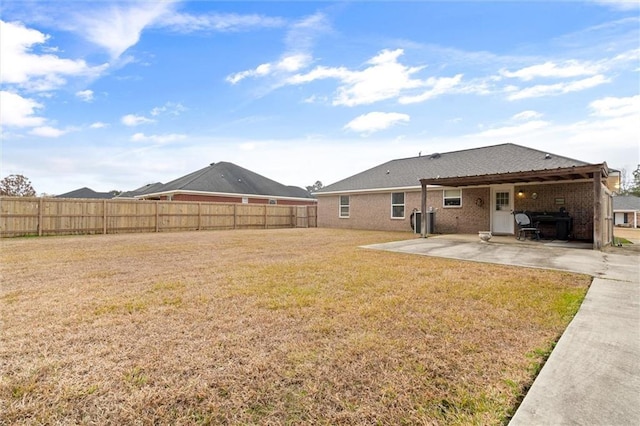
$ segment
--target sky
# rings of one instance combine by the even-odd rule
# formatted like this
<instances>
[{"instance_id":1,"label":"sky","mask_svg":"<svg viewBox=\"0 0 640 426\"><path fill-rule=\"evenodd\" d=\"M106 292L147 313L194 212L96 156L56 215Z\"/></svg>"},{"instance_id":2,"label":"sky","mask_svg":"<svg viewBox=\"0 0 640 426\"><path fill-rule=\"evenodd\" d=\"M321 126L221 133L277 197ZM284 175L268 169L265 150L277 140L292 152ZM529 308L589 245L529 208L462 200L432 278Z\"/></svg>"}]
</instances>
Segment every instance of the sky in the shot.
<instances>
[{"instance_id":1,"label":"sky","mask_svg":"<svg viewBox=\"0 0 640 426\"><path fill-rule=\"evenodd\" d=\"M393 159L512 143L592 163L606 162L610 168L632 172L640 162L640 3L636 1L287 1L73 1L3 0L0 4L0 178L16 173L27 177L38 194L57 195L87 186L98 192L132 190L153 182L167 182L216 162L229 161L286 185L309 186L320 180L325 186Z\"/></svg>"}]
</instances>

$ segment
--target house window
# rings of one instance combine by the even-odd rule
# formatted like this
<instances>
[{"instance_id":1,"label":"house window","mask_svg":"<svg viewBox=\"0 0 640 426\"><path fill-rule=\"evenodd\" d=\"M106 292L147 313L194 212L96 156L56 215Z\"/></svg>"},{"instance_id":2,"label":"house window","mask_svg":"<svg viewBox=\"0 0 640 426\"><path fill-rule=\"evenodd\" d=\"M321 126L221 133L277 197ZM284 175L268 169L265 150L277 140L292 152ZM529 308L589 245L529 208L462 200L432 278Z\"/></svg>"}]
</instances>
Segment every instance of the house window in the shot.
<instances>
[{"instance_id":1,"label":"house window","mask_svg":"<svg viewBox=\"0 0 640 426\"><path fill-rule=\"evenodd\" d=\"M443 190L443 207L461 207L461 192L460 188L455 190Z\"/></svg>"},{"instance_id":2,"label":"house window","mask_svg":"<svg viewBox=\"0 0 640 426\"><path fill-rule=\"evenodd\" d=\"M248 204L249 202L249 201L248 197L242 197L242 204Z\"/></svg>"},{"instance_id":3,"label":"house window","mask_svg":"<svg viewBox=\"0 0 640 426\"><path fill-rule=\"evenodd\" d=\"M277 204L277 200L273 199L269 199L268 204L273 205Z\"/></svg>"},{"instance_id":4,"label":"house window","mask_svg":"<svg viewBox=\"0 0 640 426\"><path fill-rule=\"evenodd\" d=\"M391 217L393 218L404 219L405 205L405 195L402 191L397 193L391 193Z\"/></svg>"},{"instance_id":5,"label":"house window","mask_svg":"<svg viewBox=\"0 0 640 426\"><path fill-rule=\"evenodd\" d=\"M510 192L506 191L508 192L496 192L495 196L495 200L496 204L495 209L497 211L503 211L510 210Z\"/></svg>"},{"instance_id":6,"label":"house window","mask_svg":"<svg viewBox=\"0 0 640 426\"><path fill-rule=\"evenodd\" d=\"M340 196L340 200L339 217L343 218L347 218L349 217L350 209L350 197L348 196Z\"/></svg>"}]
</instances>

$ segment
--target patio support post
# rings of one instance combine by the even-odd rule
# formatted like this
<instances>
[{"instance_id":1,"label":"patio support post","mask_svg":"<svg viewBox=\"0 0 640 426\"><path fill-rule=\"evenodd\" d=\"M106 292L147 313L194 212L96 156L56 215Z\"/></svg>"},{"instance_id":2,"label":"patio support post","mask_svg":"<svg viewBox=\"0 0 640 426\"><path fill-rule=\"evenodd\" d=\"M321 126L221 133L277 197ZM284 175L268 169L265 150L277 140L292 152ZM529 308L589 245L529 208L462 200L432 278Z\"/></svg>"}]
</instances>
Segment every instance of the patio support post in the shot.
<instances>
[{"instance_id":1,"label":"patio support post","mask_svg":"<svg viewBox=\"0 0 640 426\"><path fill-rule=\"evenodd\" d=\"M593 173L594 206L593 219L593 250L600 250L602 246L602 205L601 201L602 193L602 172L599 170Z\"/></svg>"},{"instance_id":2,"label":"patio support post","mask_svg":"<svg viewBox=\"0 0 640 426\"><path fill-rule=\"evenodd\" d=\"M427 217L428 215L426 210L427 208L427 183L421 180L421 238L427 238Z\"/></svg>"}]
</instances>

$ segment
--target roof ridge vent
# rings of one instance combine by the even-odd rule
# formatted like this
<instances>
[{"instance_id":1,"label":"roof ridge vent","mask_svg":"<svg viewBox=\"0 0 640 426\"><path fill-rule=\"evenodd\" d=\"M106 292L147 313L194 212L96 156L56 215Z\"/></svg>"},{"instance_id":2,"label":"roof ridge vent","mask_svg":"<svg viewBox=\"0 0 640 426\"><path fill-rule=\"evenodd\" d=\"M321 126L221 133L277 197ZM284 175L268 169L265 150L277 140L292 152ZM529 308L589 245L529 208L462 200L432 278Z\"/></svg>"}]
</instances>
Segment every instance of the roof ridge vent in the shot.
<instances>
[{"instance_id":1,"label":"roof ridge vent","mask_svg":"<svg viewBox=\"0 0 640 426\"><path fill-rule=\"evenodd\" d=\"M545 159L551 159L551 155L548 153L546 154L545 155Z\"/></svg>"},{"instance_id":2,"label":"roof ridge vent","mask_svg":"<svg viewBox=\"0 0 640 426\"><path fill-rule=\"evenodd\" d=\"M441 154L439 153L435 153L431 154L429 158L432 159L436 159L441 157Z\"/></svg>"}]
</instances>

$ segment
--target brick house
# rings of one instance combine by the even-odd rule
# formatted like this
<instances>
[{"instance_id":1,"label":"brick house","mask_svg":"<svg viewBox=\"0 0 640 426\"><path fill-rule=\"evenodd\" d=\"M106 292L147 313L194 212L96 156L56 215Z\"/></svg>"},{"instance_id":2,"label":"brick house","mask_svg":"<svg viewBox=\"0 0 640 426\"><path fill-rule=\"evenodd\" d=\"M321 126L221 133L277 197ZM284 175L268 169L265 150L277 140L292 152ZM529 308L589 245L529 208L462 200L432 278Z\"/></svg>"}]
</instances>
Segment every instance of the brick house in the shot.
<instances>
[{"instance_id":1,"label":"brick house","mask_svg":"<svg viewBox=\"0 0 640 426\"><path fill-rule=\"evenodd\" d=\"M159 183L151 184L123 194L118 198L134 198L144 200L160 200L183 201L235 203L254 204L272 204L296 206L302 206L315 205L317 201L304 189L293 186L287 186L229 162L212 163L206 167L164 184Z\"/></svg>"},{"instance_id":2,"label":"brick house","mask_svg":"<svg viewBox=\"0 0 640 426\"><path fill-rule=\"evenodd\" d=\"M611 188L607 187L609 171L606 163L592 164L510 143L493 146L393 160L325 187L315 194L318 198L318 226L325 227L403 231L411 232L416 226L425 237L428 233L475 233L488 230L497 235L515 235L514 211L526 211L538 217L543 235L547 238L592 241L595 249L610 244L613 235ZM423 210L430 214L422 215Z\"/></svg>"}]
</instances>

